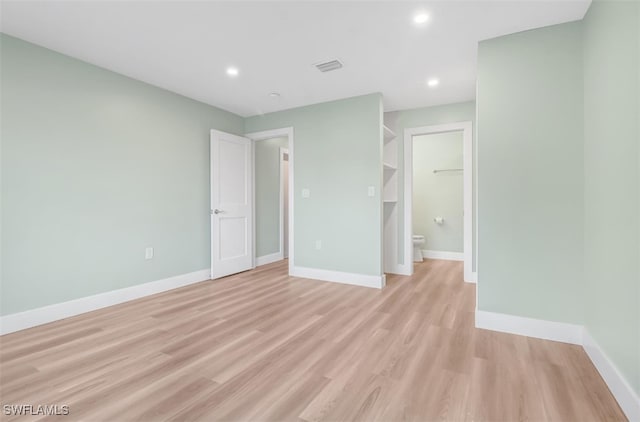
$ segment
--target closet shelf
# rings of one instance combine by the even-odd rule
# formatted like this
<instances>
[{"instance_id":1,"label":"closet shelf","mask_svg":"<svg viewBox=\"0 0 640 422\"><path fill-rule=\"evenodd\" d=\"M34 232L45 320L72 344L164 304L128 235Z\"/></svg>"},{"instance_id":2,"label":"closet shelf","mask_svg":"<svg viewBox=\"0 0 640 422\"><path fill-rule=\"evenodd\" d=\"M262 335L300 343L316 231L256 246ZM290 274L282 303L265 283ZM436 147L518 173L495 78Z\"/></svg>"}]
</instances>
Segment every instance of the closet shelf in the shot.
<instances>
[{"instance_id":1,"label":"closet shelf","mask_svg":"<svg viewBox=\"0 0 640 422\"><path fill-rule=\"evenodd\" d=\"M396 138L396 134L390 129L387 126L383 125L384 135L384 142L386 143Z\"/></svg>"},{"instance_id":2,"label":"closet shelf","mask_svg":"<svg viewBox=\"0 0 640 422\"><path fill-rule=\"evenodd\" d=\"M401 132L398 137L391 129L383 124L383 131L382 160L383 168L382 175L383 183L380 196L382 201L383 227L383 269L385 273L397 273L402 272L399 262L398 243L398 234L400 230L399 222L400 214L400 206L398 200L400 190L399 181L400 176L399 163L399 156L398 147L403 135Z\"/></svg>"}]
</instances>

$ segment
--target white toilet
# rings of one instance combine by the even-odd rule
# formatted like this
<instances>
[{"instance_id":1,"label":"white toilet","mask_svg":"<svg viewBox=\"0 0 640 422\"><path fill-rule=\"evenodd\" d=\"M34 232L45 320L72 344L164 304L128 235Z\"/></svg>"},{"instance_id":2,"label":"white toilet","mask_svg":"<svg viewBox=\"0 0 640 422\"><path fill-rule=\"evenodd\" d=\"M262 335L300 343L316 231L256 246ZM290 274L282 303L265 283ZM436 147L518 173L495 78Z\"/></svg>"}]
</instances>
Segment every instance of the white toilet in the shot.
<instances>
[{"instance_id":1,"label":"white toilet","mask_svg":"<svg viewBox=\"0 0 640 422\"><path fill-rule=\"evenodd\" d=\"M413 258L414 262L423 262L423 259L422 248L425 242L425 237L422 235L414 235L412 236L413 240Z\"/></svg>"}]
</instances>

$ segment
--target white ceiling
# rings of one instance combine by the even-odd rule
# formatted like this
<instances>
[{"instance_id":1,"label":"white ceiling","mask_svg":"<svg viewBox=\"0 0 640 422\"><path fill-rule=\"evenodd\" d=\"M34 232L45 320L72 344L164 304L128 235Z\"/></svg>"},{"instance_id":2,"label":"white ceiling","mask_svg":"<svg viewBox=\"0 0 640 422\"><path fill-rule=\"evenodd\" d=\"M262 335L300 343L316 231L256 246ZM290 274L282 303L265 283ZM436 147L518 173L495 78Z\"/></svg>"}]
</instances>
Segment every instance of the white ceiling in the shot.
<instances>
[{"instance_id":1,"label":"white ceiling","mask_svg":"<svg viewBox=\"0 0 640 422\"><path fill-rule=\"evenodd\" d=\"M582 19L591 0L521 1L438 1L434 2L376 1L339 2L315 1L280 2L158 1L49 1L2 1L1 28L3 32L206 103L246 116L374 92L383 93L386 111L472 100L475 96L477 42L481 40L538 27ZM338 57L346 66L342 69L323 75L311 64ZM431 20L421 28L414 25L412 17L420 9L428 12ZM229 78L224 71L233 64L241 72L236 79ZM426 87L426 79L438 77L441 85L432 89ZM278 100L267 95L274 91L282 94Z\"/></svg>"}]
</instances>

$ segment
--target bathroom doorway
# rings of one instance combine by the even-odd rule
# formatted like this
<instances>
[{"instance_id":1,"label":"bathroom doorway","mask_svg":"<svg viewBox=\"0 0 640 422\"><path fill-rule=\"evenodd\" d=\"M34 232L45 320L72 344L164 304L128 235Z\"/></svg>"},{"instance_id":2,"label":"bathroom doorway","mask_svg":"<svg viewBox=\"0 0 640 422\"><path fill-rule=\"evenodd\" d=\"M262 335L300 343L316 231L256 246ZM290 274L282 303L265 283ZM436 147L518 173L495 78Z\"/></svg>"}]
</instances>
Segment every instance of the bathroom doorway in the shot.
<instances>
[{"instance_id":1,"label":"bathroom doorway","mask_svg":"<svg viewBox=\"0 0 640 422\"><path fill-rule=\"evenodd\" d=\"M472 122L460 122L449 124L405 129L404 145L404 262L413 274L414 253L417 249L428 258L464 260L464 280L468 282L476 282L476 274L474 270L473 165ZM414 241L414 235L423 236L425 240L418 238ZM418 167L414 176L414 166ZM419 176L421 180L413 180Z\"/></svg>"},{"instance_id":2,"label":"bathroom doorway","mask_svg":"<svg viewBox=\"0 0 640 422\"><path fill-rule=\"evenodd\" d=\"M413 158L412 219L413 227L414 263L420 262L424 259L438 259L464 261L463 241L463 131L452 131L443 133L418 135L413 137Z\"/></svg>"}]
</instances>

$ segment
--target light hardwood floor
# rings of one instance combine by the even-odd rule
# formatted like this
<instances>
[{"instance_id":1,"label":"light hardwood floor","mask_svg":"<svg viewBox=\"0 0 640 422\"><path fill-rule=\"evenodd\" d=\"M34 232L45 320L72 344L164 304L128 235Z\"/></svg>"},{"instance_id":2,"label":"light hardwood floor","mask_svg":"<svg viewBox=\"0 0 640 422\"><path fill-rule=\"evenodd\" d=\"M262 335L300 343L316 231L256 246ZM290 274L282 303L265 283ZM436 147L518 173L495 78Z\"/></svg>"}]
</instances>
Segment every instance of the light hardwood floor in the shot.
<instances>
[{"instance_id":1,"label":"light hardwood floor","mask_svg":"<svg viewBox=\"0 0 640 422\"><path fill-rule=\"evenodd\" d=\"M620 408L580 346L474 329L475 286L462 282L462 263L430 260L416 266L416 274L411 277L390 276L384 291L288 277L282 262L216 281L202 283L1 337L0 364L1 404L67 404L70 409L70 420L107 421L145 420L316 421L484 420L488 421L551 420L574 421L625 420Z\"/></svg>"}]
</instances>

